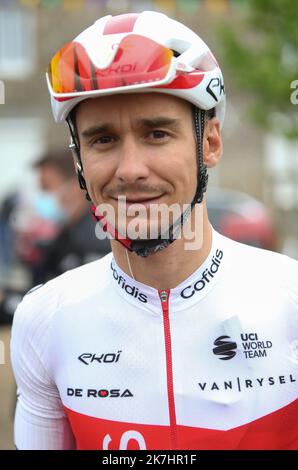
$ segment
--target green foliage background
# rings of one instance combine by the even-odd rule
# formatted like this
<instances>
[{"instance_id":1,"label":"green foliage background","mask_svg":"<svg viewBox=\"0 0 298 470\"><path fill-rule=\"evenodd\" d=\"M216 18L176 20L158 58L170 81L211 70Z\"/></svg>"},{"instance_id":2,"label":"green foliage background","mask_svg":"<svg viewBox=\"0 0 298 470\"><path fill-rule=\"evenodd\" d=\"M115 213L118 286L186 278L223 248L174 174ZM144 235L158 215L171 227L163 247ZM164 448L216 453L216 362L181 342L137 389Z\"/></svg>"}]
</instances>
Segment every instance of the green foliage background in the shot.
<instances>
[{"instance_id":1,"label":"green foliage background","mask_svg":"<svg viewBox=\"0 0 298 470\"><path fill-rule=\"evenodd\" d=\"M237 14L237 21L230 21L219 27L219 35L223 50L224 66L227 70L229 78L239 87L253 96L253 104L250 109L250 115L256 124L274 132L280 132L289 138L298 138L298 105L291 104L291 94L295 91L291 87L291 83L298 78L298 0L246 0L245 4L240 13Z\"/></svg>"}]
</instances>

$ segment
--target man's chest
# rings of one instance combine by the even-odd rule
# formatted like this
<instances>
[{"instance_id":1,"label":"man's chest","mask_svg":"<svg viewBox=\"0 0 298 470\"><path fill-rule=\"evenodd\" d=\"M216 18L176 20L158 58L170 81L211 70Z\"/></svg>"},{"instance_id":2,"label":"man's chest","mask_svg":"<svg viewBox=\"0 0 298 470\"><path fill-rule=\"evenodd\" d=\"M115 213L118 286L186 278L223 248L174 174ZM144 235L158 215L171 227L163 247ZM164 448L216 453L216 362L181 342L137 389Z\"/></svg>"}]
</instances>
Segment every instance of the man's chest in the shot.
<instances>
[{"instance_id":1,"label":"man's chest","mask_svg":"<svg viewBox=\"0 0 298 470\"><path fill-rule=\"evenodd\" d=\"M56 372L55 378L62 401L78 440L79 447L88 448L247 448L260 445L260 441L254 439L260 432L264 437L262 446L281 445L281 436L286 423L285 416L291 417L286 424L291 431L294 413L297 421L297 363L291 359L292 352L285 328L276 322L268 326L267 322L250 319L244 322L243 315L234 315L222 305L216 312L214 305L203 305L201 309L193 308L170 315L168 325L161 316L151 315L144 311L130 308L126 310L124 303L120 309L87 313L84 322L73 322L68 329L68 344L63 343L63 332L55 349Z\"/></svg>"}]
</instances>

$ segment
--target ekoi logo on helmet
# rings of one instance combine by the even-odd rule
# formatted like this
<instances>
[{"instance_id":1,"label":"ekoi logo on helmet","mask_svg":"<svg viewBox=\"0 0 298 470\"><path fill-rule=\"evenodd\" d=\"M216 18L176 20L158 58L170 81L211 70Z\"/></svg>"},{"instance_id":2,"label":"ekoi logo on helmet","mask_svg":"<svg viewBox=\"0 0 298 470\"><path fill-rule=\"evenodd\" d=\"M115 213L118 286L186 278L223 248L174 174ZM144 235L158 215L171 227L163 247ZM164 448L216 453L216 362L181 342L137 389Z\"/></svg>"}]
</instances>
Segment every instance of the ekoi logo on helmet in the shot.
<instances>
[{"instance_id":1,"label":"ekoi logo on helmet","mask_svg":"<svg viewBox=\"0 0 298 470\"><path fill-rule=\"evenodd\" d=\"M223 81L221 78L215 77L217 78L212 78L208 84L206 90L213 98L216 102L218 102L221 95L225 93L225 89Z\"/></svg>"}]
</instances>

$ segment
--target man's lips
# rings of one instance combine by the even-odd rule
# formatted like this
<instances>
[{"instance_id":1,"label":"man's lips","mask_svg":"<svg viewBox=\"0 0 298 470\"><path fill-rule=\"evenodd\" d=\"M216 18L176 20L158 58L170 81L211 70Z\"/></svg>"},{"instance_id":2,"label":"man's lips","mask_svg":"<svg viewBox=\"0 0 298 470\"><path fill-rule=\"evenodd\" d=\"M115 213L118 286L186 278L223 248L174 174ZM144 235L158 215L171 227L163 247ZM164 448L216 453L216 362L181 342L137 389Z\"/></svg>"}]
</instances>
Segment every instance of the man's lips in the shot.
<instances>
[{"instance_id":1,"label":"man's lips","mask_svg":"<svg viewBox=\"0 0 298 470\"><path fill-rule=\"evenodd\" d=\"M157 196L149 196L127 197L121 196L112 198L119 204L125 204L126 206L127 207L134 204L141 204L147 207L154 203L158 203L164 194L164 193Z\"/></svg>"}]
</instances>

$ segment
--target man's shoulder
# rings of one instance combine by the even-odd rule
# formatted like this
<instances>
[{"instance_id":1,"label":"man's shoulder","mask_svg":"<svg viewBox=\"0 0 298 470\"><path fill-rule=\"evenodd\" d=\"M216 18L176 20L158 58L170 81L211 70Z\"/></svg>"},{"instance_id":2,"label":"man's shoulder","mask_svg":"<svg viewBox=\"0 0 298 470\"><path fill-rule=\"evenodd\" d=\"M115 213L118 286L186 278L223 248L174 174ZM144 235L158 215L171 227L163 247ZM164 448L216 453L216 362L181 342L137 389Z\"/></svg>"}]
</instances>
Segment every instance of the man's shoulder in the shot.
<instances>
[{"instance_id":1,"label":"man's shoulder","mask_svg":"<svg viewBox=\"0 0 298 470\"><path fill-rule=\"evenodd\" d=\"M237 242L233 240L223 237L230 254L230 265L234 271L248 276L253 281L260 282L263 280L264 284L278 285L290 291L291 296L293 296L298 305L298 261L284 254L260 248Z\"/></svg>"},{"instance_id":2,"label":"man's shoulder","mask_svg":"<svg viewBox=\"0 0 298 470\"><path fill-rule=\"evenodd\" d=\"M298 261L284 254L277 252L254 246L239 242L218 233L217 235L226 249L230 250L230 253L235 253L241 256L241 258L245 257L249 259L251 263L267 262L267 263L276 265L278 264L283 265L287 265L292 266L293 269L298 269Z\"/></svg>"},{"instance_id":3,"label":"man's shoulder","mask_svg":"<svg viewBox=\"0 0 298 470\"><path fill-rule=\"evenodd\" d=\"M53 315L63 307L72 304L76 306L79 302L101 293L110 282L109 272L109 268L112 257L112 252L100 259L68 271L42 285L36 286L27 292L17 309L14 316L14 326L16 329L16 324L25 323L33 328L34 323L45 326L51 322Z\"/></svg>"}]
</instances>

